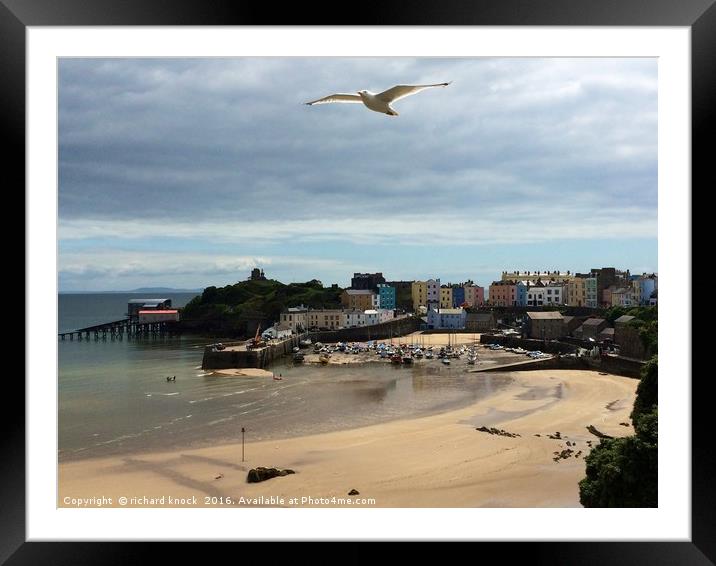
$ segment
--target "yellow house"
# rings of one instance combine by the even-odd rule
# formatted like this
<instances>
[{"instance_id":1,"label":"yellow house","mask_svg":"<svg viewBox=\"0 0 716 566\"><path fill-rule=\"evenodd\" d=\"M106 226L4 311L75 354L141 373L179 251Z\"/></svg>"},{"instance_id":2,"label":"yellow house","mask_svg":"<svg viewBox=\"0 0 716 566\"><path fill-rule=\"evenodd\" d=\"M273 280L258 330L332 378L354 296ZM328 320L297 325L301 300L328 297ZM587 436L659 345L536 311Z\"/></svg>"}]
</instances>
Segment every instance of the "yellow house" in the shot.
<instances>
[{"instance_id":1,"label":"yellow house","mask_svg":"<svg viewBox=\"0 0 716 566\"><path fill-rule=\"evenodd\" d=\"M338 309L326 309L322 310L312 310L308 311L308 327L312 329L316 328L321 329L337 329L342 326L343 318L343 311Z\"/></svg>"},{"instance_id":2,"label":"yellow house","mask_svg":"<svg viewBox=\"0 0 716 566\"><path fill-rule=\"evenodd\" d=\"M440 289L440 309L452 309L453 307L452 300L453 302L453 291L452 287L448 286L442 286Z\"/></svg>"},{"instance_id":3,"label":"yellow house","mask_svg":"<svg viewBox=\"0 0 716 566\"><path fill-rule=\"evenodd\" d=\"M636 305L642 304L641 287L641 283L639 279L634 279L631 283L632 302Z\"/></svg>"},{"instance_id":4,"label":"yellow house","mask_svg":"<svg viewBox=\"0 0 716 566\"><path fill-rule=\"evenodd\" d=\"M344 290L341 298L343 306L350 309L355 309L363 311L371 309L374 307L374 293L369 290L361 290L347 289Z\"/></svg>"},{"instance_id":5,"label":"yellow house","mask_svg":"<svg viewBox=\"0 0 716 566\"><path fill-rule=\"evenodd\" d=\"M427 306L427 281L413 281L411 287L411 292L413 307L413 309L417 312L420 306Z\"/></svg>"},{"instance_id":6,"label":"yellow house","mask_svg":"<svg viewBox=\"0 0 716 566\"><path fill-rule=\"evenodd\" d=\"M565 292L565 304L569 306L573 306L577 307L586 306L587 303L586 298L586 279L581 277L576 277L576 278L569 280L566 285Z\"/></svg>"},{"instance_id":7,"label":"yellow house","mask_svg":"<svg viewBox=\"0 0 716 566\"><path fill-rule=\"evenodd\" d=\"M289 326L293 332L299 332L299 330L304 330L308 328L308 308L301 306L299 307L295 307L289 308L284 312L281 313L280 318L280 323Z\"/></svg>"}]
</instances>

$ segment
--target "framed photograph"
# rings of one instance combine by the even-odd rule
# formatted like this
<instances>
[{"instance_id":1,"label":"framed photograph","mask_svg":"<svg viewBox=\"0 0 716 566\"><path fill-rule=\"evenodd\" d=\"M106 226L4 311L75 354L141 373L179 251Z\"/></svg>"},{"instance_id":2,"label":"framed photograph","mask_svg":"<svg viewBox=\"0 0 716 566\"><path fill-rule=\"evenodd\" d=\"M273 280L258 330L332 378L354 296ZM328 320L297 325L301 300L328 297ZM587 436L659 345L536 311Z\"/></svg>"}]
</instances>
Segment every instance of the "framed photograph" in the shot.
<instances>
[{"instance_id":1,"label":"framed photograph","mask_svg":"<svg viewBox=\"0 0 716 566\"><path fill-rule=\"evenodd\" d=\"M92 4L3 1L0 11L5 59L4 112L12 140L9 161L26 185L27 252L25 430L7 427L8 460L3 473L3 561L68 564L132 560L128 541L518 541L514 552L539 562L710 563L715 561L713 463L703 422L707 396L691 377L690 303L691 185L706 168L707 115L712 103L716 12L712 0L694 0L676 6L656 2L648 12L632 1L612 7L556 2L526 7L510 1L466 9L455 3L426 3L405 12L394 4L364 10L354 21L316 25L292 7L278 16L265 7L243 16L223 7ZM658 395L647 377L658 346L663 378ZM656 338L657 279L661 278L661 338ZM615 471L630 482L611 492L607 476Z\"/></svg>"}]
</instances>

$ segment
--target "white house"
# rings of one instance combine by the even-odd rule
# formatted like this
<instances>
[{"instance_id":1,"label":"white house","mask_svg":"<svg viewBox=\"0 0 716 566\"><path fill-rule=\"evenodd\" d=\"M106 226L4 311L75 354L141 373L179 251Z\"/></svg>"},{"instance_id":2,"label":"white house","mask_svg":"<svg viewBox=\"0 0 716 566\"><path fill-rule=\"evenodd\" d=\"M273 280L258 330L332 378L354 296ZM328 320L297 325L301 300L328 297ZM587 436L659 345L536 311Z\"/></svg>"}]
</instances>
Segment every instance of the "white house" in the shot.
<instances>
[{"instance_id":1,"label":"white house","mask_svg":"<svg viewBox=\"0 0 716 566\"><path fill-rule=\"evenodd\" d=\"M545 284L544 291L544 300L546 305L561 305L565 303L565 286L561 283L552 282Z\"/></svg>"},{"instance_id":2,"label":"white house","mask_svg":"<svg viewBox=\"0 0 716 566\"><path fill-rule=\"evenodd\" d=\"M394 317L394 311L391 309L378 309L379 317L379 322L383 323L393 319Z\"/></svg>"},{"instance_id":3,"label":"white house","mask_svg":"<svg viewBox=\"0 0 716 566\"><path fill-rule=\"evenodd\" d=\"M281 324L276 324L272 327L269 328L262 333L262 337L265 339L273 338L276 339L280 339L290 337L292 333L292 329L288 324L284 323L279 323Z\"/></svg>"},{"instance_id":4,"label":"white house","mask_svg":"<svg viewBox=\"0 0 716 566\"><path fill-rule=\"evenodd\" d=\"M541 286L533 286L527 288L527 306L543 306L545 303L545 288Z\"/></svg>"},{"instance_id":5,"label":"white house","mask_svg":"<svg viewBox=\"0 0 716 566\"><path fill-rule=\"evenodd\" d=\"M347 328L352 328L366 325L365 324L365 319L363 311L355 309L351 310L345 310L342 315L343 319L342 325Z\"/></svg>"},{"instance_id":6,"label":"white house","mask_svg":"<svg viewBox=\"0 0 716 566\"><path fill-rule=\"evenodd\" d=\"M374 309L364 311L364 315L365 325L372 325L380 323L380 318L379 311Z\"/></svg>"}]
</instances>

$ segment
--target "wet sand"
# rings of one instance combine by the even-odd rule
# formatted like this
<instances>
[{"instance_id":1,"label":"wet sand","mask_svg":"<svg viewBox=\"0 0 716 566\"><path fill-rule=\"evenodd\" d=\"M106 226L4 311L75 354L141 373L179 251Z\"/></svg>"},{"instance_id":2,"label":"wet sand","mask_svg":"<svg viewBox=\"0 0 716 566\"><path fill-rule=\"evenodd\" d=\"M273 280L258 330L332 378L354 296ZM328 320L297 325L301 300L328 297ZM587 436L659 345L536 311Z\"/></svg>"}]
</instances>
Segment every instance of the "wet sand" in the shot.
<instances>
[{"instance_id":1,"label":"wet sand","mask_svg":"<svg viewBox=\"0 0 716 566\"><path fill-rule=\"evenodd\" d=\"M245 462L241 461L241 444L236 444L197 449L86 460L59 465L59 507L71 506L64 498L112 497L115 507L118 497L197 497L196 502L185 506L226 507L213 498L231 498L230 506L262 505L260 498L283 498L276 506L312 506L326 507L322 503L302 504L302 498L374 499L363 505L332 503L328 506L403 507L579 507L578 481L584 477L584 456L600 441L586 430L588 424L613 437L633 434L631 426L625 427L634 399L638 380L580 370L539 370L513 373L512 385L466 408L429 416L322 434L245 444ZM297 473L255 484L246 483L247 470L257 466L291 468ZM480 426L495 427L520 436L510 437L477 431ZM573 450L569 457L555 461L555 452ZM183 506L164 502L152 506ZM359 490L360 495L349 497L351 489Z\"/></svg>"},{"instance_id":2,"label":"wet sand","mask_svg":"<svg viewBox=\"0 0 716 566\"><path fill-rule=\"evenodd\" d=\"M214 370L211 372L215 375L229 377L274 377L274 372L262 369L254 368L231 368L229 369Z\"/></svg>"}]
</instances>

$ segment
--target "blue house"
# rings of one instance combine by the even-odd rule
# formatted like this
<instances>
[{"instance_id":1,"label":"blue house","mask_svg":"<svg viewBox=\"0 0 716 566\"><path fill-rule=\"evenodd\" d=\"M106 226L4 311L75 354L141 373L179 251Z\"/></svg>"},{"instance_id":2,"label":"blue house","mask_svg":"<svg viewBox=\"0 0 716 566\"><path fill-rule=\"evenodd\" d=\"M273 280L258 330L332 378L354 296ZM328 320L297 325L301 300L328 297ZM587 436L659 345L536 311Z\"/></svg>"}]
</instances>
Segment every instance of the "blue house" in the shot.
<instances>
[{"instance_id":1,"label":"blue house","mask_svg":"<svg viewBox=\"0 0 716 566\"><path fill-rule=\"evenodd\" d=\"M639 279L640 286L641 304L643 305L647 305L651 304L649 299L656 289L657 281L655 276L651 276L646 276Z\"/></svg>"},{"instance_id":2,"label":"blue house","mask_svg":"<svg viewBox=\"0 0 716 566\"><path fill-rule=\"evenodd\" d=\"M379 309L385 309L392 310L396 308L396 292L395 288L386 284L377 284L379 299Z\"/></svg>"},{"instance_id":3,"label":"blue house","mask_svg":"<svg viewBox=\"0 0 716 566\"><path fill-rule=\"evenodd\" d=\"M515 304L517 306L527 306L527 286L522 281L518 281L515 288L516 289Z\"/></svg>"},{"instance_id":4,"label":"blue house","mask_svg":"<svg viewBox=\"0 0 716 566\"><path fill-rule=\"evenodd\" d=\"M452 304L453 308L457 308L462 306L465 301L465 291L464 287L454 287L452 292L453 300Z\"/></svg>"}]
</instances>

